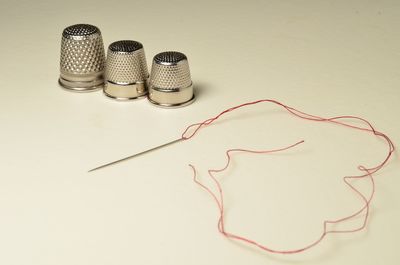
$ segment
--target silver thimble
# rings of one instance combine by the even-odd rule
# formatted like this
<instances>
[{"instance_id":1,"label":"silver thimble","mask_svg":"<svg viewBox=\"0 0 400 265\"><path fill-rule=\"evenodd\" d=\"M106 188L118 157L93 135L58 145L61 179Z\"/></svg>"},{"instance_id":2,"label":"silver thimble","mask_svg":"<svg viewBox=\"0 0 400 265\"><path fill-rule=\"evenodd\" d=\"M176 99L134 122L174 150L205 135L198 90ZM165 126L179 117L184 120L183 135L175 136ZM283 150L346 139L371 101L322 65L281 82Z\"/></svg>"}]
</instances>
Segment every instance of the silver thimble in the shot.
<instances>
[{"instance_id":1,"label":"silver thimble","mask_svg":"<svg viewBox=\"0 0 400 265\"><path fill-rule=\"evenodd\" d=\"M172 51L158 53L153 59L152 67L150 76L149 87L149 93L148 98L151 103L161 107L180 107L185 106L193 102L195 98L187 57L183 53Z\"/></svg>"},{"instance_id":2,"label":"silver thimble","mask_svg":"<svg viewBox=\"0 0 400 265\"><path fill-rule=\"evenodd\" d=\"M107 55L105 77L106 80L104 88L104 94L109 97L120 100L126 100L135 99L147 95L147 80L149 76L143 45L137 41L129 40L120 40L122 41L117 41L109 45Z\"/></svg>"},{"instance_id":3,"label":"silver thimble","mask_svg":"<svg viewBox=\"0 0 400 265\"><path fill-rule=\"evenodd\" d=\"M90 91L102 87L104 83L104 79L105 55L103 42L100 30L96 26L85 24L77 24L65 28L62 34L60 64L60 73L59 84L63 87L75 91Z\"/></svg>"}]
</instances>

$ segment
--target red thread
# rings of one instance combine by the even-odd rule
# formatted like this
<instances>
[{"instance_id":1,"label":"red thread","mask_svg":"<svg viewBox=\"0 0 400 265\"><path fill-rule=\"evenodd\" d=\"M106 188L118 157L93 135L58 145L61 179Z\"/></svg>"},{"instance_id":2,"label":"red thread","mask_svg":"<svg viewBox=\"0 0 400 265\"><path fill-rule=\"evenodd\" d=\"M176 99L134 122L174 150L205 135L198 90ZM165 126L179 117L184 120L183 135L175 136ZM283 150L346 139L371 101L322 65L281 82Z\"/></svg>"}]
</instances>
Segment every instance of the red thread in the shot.
<instances>
[{"instance_id":1,"label":"red thread","mask_svg":"<svg viewBox=\"0 0 400 265\"><path fill-rule=\"evenodd\" d=\"M223 111L216 116L199 123L188 126L182 134L182 139L187 140L195 136L201 128L211 124L225 114L240 108L261 103L272 103L283 108L295 116L303 119L318 122L328 122L354 129L370 133L385 140L388 145L388 152L386 157L374 167L368 168L359 164L358 169L362 172L360 175L348 176L343 177L343 181L364 201L364 205L352 214L336 220L325 220L323 223L323 231L320 237L314 241L300 248L289 250L278 250L268 247L248 238L232 233L226 231L225 227L223 191L221 185L214 174L226 170L229 166L231 159L231 153L239 152L243 152L259 154L264 153L273 153L287 150L305 142L301 141L286 147L272 150L258 150L230 149L226 151L227 161L224 167L220 169L211 169L207 172L216 185L218 192L218 196L209 188L197 180L197 173L194 165L189 165L193 171L193 181L209 193L217 204L219 211L218 229L221 234L228 238L246 243L257 247L268 252L282 254L290 254L299 253L309 249L317 245L330 233L352 233L365 229L370 212L370 205L375 193L375 184L373 174L380 170L389 160L395 149L394 144L387 135L376 130L371 123L362 118L354 116L340 116L329 118L325 118L308 114L274 100L268 99L262 99L232 107ZM362 225L356 228L347 230L328 230L327 224L337 224L355 218L364 212L365 213ZM371 180L372 190L368 197L350 183L350 179L363 179L368 178ZM347 119L354 119L364 123L367 127L361 127L343 122ZM193 130L190 134L189 130Z\"/></svg>"}]
</instances>

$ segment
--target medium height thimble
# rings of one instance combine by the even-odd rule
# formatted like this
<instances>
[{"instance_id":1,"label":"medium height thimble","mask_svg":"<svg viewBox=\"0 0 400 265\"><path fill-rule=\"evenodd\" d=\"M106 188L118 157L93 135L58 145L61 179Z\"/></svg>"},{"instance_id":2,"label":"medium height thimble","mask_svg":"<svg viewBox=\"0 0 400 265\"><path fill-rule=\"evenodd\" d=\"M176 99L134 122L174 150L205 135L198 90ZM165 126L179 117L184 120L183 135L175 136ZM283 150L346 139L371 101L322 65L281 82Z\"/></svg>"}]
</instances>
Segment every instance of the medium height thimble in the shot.
<instances>
[{"instance_id":1,"label":"medium height thimble","mask_svg":"<svg viewBox=\"0 0 400 265\"><path fill-rule=\"evenodd\" d=\"M129 40L120 40L109 45L107 55L105 77L106 80L104 90L104 94L109 97L120 100L129 100L144 96L147 94L147 80L149 76L143 45L137 41Z\"/></svg>"},{"instance_id":2,"label":"medium height thimble","mask_svg":"<svg viewBox=\"0 0 400 265\"><path fill-rule=\"evenodd\" d=\"M149 93L148 98L151 103L161 107L180 107L185 106L193 102L195 98L187 57L183 53L172 51L158 53L153 59L153 62L150 76L149 87Z\"/></svg>"},{"instance_id":3,"label":"medium height thimble","mask_svg":"<svg viewBox=\"0 0 400 265\"><path fill-rule=\"evenodd\" d=\"M88 91L96 89L100 87L104 84L104 77L103 77L105 62L104 46L100 30L96 26L85 24L77 24L65 28L62 34L60 64L60 73L59 84L65 88L76 91Z\"/></svg>"}]
</instances>

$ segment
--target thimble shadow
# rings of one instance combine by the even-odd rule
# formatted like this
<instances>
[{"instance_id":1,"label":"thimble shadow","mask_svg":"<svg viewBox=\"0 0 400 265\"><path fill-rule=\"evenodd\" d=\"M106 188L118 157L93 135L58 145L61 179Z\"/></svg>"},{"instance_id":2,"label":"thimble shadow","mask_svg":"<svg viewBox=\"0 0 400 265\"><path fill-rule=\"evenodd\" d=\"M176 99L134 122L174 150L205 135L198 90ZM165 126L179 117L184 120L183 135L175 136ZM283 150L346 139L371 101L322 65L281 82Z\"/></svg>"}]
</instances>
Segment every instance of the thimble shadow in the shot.
<instances>
[{"instance_id":1,"label":"thimble shadow","mask_svg":"<svg viewBox=\"0 0 400 265\"><path fill-rule=\"evenodd\" d=\"M194 85L194 93L196 97L196 100L201 99L209 94L211 86L209 84L202 82L196 82L195 80Z\"/></svg>"}]
</instances>

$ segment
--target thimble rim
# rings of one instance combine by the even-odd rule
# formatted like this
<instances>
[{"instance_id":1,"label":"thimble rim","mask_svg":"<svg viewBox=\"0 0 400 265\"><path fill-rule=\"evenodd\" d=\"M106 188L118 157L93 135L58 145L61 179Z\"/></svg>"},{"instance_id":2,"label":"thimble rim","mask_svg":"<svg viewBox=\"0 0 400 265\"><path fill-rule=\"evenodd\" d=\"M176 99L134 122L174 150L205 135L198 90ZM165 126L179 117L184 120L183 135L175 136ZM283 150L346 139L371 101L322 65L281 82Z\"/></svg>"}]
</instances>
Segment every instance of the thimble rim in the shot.
<instances>
[{"instance_id":1,"label":"thimble rim","mask_svg":"<svg viewBox=\"0 0 400 265\"><path fill-rule=\"evenodd\" d=\"M147 82L122 83L117 83L110 81L106 81L103 90L104 95L108 96L107 97L122 101L131 100L146 97L146 96L148 92Z\"/></svg>"},{"instance_id":2,"label":"thimble rim","mask_svg":"<svg viewBox=\"0 0 400 265\"><path fill-rule=\"evenodd\" d=\"M61 77L58 79L58 83L61 88L67 91L79 93L83 93L97 91L103 89L104 85L104 81L100 79L92 81L93 82L86 82L87 84L82 85L82 83L74 83Z\"/></svg>"},{"instance_id":3,"label":"thimble rim","mask_svg":"<svg viewBox=\"0 0 400 265\"><path fill-rule=\"evenodd\" d=\"M154 100L149 97L149 95L147 95L148 102L154 106L165 109L175 109L185 107L192 104L196 99L196 97L194 93L193 96L187 101L180 103L161 103Z\"/></svg>"},{"instance_id":4,"label":"thimble rim","mask_svg":"<svg viewBox=\"0 0 400 265\"><path fill-rule=\"evenodd\" d=\"M191 85L187 87L174 90L166 90L154 87L149 86L148 100L154 105L165 108L174 108L183 107L193 103L196 97L194 91L194 87L192 82Z\"/></svg>"}]
</instances>

